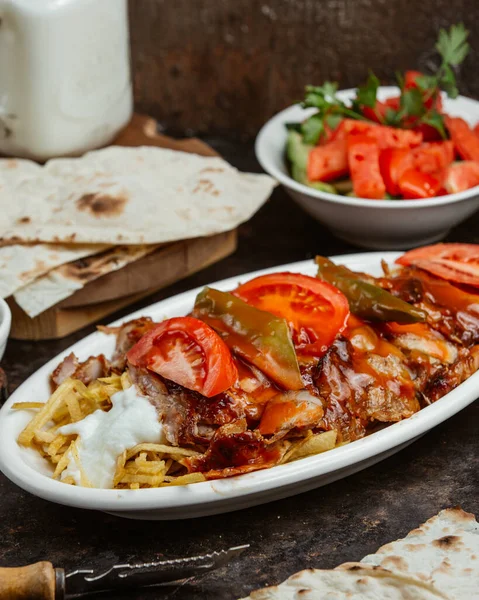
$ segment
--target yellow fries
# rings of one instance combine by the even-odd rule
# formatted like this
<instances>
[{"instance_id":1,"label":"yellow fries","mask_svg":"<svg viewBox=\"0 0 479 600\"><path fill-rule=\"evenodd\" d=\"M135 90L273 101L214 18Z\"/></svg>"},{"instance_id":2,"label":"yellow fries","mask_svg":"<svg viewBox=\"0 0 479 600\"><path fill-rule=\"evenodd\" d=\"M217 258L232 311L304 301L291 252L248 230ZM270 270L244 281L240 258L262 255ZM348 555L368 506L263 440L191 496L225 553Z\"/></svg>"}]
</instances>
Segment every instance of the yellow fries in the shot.
<instances>
[{"instance_id":1,"label":"yellow fries","mask_svg":"<svg viewBox=\"0 0 479 600\"><path fill-rule=\"evenodd\" d=\"M12 405L12 408L18 410L39 409L43 408L44 404L43 402L17 402Z\"/></svg>"},{"instance_id":2,"label":"yellow fries","mask_svg":"<svg viewBox=\"0 0 479 600\"><path fill-rule=\"evenodd\" d=\"M62 426L79 421L95 411L99 410L108 411L112 406L111 395L128 388L132 385L127 373L121 374L95 380L87 386L78 380L68 379L59 386L46 403L34 402L14 403L13 408L19 410L36 410L37 412L18 437L19 444L36 449L54 467L53 478L71 485L92 486L82 466L79 450L81 441L76 434L66 435L58 433ZM205 481L205 475L198 473L186 473L185 459L198 456L202 453L192 449L153 443L141 443L125 451L117 458L116 469L113 480L113 487L119 489L134 489L184 485ZM282 464L329 450L335 447L337 442L337 431L328 431L316 434L309 431L299 439L288 439L283 442L288 448L281 461ZM71 463L75 468L75 473L71 475L68 468Z\"/></svg>"},{"instance_id":3,"label":"yellow fries","mask_svg":"<svg viewBox=\"0 0 479 600\"><path fill-rule=\"evenodd\" d=\"M16 403L13 408L19 410L30 409L38 411L18 437L18 441L21 445L34 448L54 466L53 478L72 485L77 483L73 476L63 473L72 460L80 474L80 484L85 487L93 487L82 467L77 445L77 434L67 435L61 434L57 431L64 425L79 421L96 410L109 410L111 406L110 397L117 392L130 387L131 382L126 372L121 375L101 378L85 386L81 381L69 379L61 384L46 403L34 402ZM138 489L144 487L155 487L187 484L206 480L202 474L185 474L185 467L180 463L184 458L200 455L195 450L159 444L143 443L128 450L118 457L113 483L115 488Z\"/></svg>"},{"instance_id":4,"label":"yellow fries","mask_svg":"<svg viewBox=\"0 0 479 600\"><path fill-rule=\"evenodd\" d=\"M291 446L283 457L281 462L282 464L306 457L322 453L335 447L337 438L337 432L334 430L313 434L310 432L303 438L292 443Z\"/></svg>"}]
</instances>

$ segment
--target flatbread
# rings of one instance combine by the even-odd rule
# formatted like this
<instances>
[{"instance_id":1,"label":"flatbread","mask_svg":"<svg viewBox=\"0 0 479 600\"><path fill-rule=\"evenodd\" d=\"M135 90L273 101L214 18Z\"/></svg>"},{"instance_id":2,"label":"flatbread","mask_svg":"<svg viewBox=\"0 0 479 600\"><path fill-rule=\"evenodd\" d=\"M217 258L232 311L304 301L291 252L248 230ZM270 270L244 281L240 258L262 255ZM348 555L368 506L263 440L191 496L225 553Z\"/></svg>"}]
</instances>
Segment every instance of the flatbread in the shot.
<instances>
[{"instance_id":1,"label":"flatbread","mask_svg":"<svg viewBox=\"0 0 479 600\"><path fill-rule=\"evenodd\" d=\"M474 516L457 508L444 510L410 533L404 538L383 546L374 554L367 556L359 563L346 563L333 570L310 569L297 573L279 585L255 591L246 600L363 600L423 600L435 598L444 598L450 600L479 600L479 526Z\"/></svg>"},{"instance_id":2,"label":"flatbread","mask_svg":"<svg viewBox=\"0 0 479 600\"><path fill-rule=\"evenodd\" d=\"M447 596L442 594L432 586L415 578L400 574L393 573L379 567L375 568L359 565L351 565L350 570L323 570L311 569L302 571L294 575L281 585L267 588L253 592L246 600L374 600L450 600Z\"/></svg>"},{"instance_id":3,"label":"flatbread","mask_svg":"<svg viewBox=\"0 0 479 600\"><path fill-rule=\"evenodd\" d=\"M52 306L67 298L90 282L108 273L118 270L156 250L160 245L138 245L136 246L118 246L97 255L59 266L20 289L14 294L14 298L17 303L30 317L34 318Z\"/></svg>"},{"instance_id":4,"label":"flatbread","mask_svg":"<svg viewBox=\"0 0 479 600\"><path fill-rule=\"evenodd\" d=\"M125 244L154 244L213 234L233 229L251 217L267 199L276 184L275 180L265 175L242 173L219 157L209 157L148 146L132 148L114 146L88 153L80 158L51 159L42 167L25 160L0 160L0 201L3 210L0 215L0 238L11 243L44 242Z\"/></svg>"},{"instance_id":5,"label":"flatbread","mask_svg":"<svg viewBox=\"0 0 479 600\"><path fill-rule=\"evenodd\" d=\"M456 508L444 510L410 533L404 538L385 545L374 554L364 557L360 563L378 566L417 577L432 584L455 599L479 600L479 525L473 515Z\"/></svg>"},{"instance_id":6,"label":"flatbread","mask_svg":"<svg viewBox=\"0 0 479 600\"><path fill-rule=\"evenodd\" d=\"M41 244L25 245L16 244L8 246L0 247L0 297L5 298L11 295L18 289L26 285L38 277L58 266L88 256L98 253L107 249L108 245L87 245Z\"/></svg>"}]
</instances>

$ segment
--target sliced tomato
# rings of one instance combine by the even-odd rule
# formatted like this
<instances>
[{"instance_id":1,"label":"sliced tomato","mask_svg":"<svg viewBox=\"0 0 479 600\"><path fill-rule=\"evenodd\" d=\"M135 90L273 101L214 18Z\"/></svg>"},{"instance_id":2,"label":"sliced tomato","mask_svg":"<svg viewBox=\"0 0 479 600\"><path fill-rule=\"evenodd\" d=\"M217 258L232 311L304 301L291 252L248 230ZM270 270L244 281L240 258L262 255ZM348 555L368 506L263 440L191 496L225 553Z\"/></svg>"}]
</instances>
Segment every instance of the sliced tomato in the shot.
<instances>
[{"instance_id":1,"label":"sliced tomato","mask_svg":"<svg viewBox=\"0 0 479 600\"><path fill-rule=\"evenodd\" d=\"M397 148L412 148L419 145L422 141L422 135L414 131L401 129L353 119L344 119L333 133L332 140L345 139L352 134L366 134L374 138L378 143L381 149L390 147Z\"/></svg>"},{"instance_id":2,"label":"sliced tomato","mask_svg":"<svg viewBox=\"0 0 479 600\"><path fill-rule=\"evenodd\" d=\"M324 125L324 133L320 137L317 145L319 145L323 146L330 142L333 139L336 129L331 128L326 122Z\"/></svg>"},{"instance_id":3,"label":"sliced tomato","mask_svg":"<svg viewBox=\"0 0 479 600\"><path fill-rule=\"evenodd\" d=\"M474 128L473 130L475 134L479 137L479 123L477 123Z\"/></svg>"},{"instance_id":4,"label":"sliced tomato","mask_svg":"<svg viewBox=\"0 0 479 600\"><path fill-rule=\"evenodd\" d=\"M446 169L444 186L448 193L455 193L463 191L479 185L479 163L472 161L462 161L451 165Z\"/></svg>"},{"instance_id":5,"label":"sliced tomato","mask_svg":"<svg viewBox=\"0 0 479 600\"><path fill-rule=\"evenodd\" d=\"M233 293L244 301L260 309L286 319L293 332L293 339L296 349L301 355L318 357L323 355L336 337L340 333L345 329L349 313L349 305L345 296L336 287L312 277L295 273L286 272L262 276L256 278L238 287Z\"/></svg>"},{"instance_id":6,"label":"sliced tomato","mask_svg":"<svg viewBox=\"0 0 479 600\"><path fill-rule=\"evenodd\" d=\"M424 173L435 173L445 169L454 161L454 145L452 141L448 140L443 142L434 142L424 143L411 151L411 163L414 168L419 170Z\"/></svg>"},{"instance_id":7,"label":"sliced tomato","mask_svg":"<svg viewBox=\"0 0 479 600\"><path fill-rule=\"evenodd\" d=\"M401 195L406 199L423 199L435 197L441 188L442 186L442 178L434 176L430 174L421 172L417 169L406 169L399 178L398 185Z\"/></svg>"},{"instance_id":8,"label":"sliced tomato","mask_svg":"<svg viewBox=\"0 0 479 600\"><path fill-rule=\"evenodd\" d=\"M422 141L422 135L416 131L400 129L386 126L377 126L369 131L368 130L368 135L373 136L376 140L380 149L391 148L413 148L420 145Z\"/></svg>"},{"instance_id":9,"label":"sliced tomato","mask_svg":"<svg viewBox=\"0 0 479 600\"><path fill-rule=\"evenodd\" d=\"M364 134L350 134L348 137L348 159L349 167L353 184L354 193L360 198L380 199L384 198L386 188L380 172L379 163L379 149L376 140L369 136Z\"/></svg>"},{"instance_id":10,"label":"sliced tomato","mask_svg":"<svg viewBox=\"0 0 479 600\"><path fill-rule=\"evenodd\" d=\"M399 185L399 180L405 171L409 169L414 169L421 172L430 174L441 180L438 174L444 171L452 162L454 158L454 146L451 140L443 142L433 142L421 144L420 146L411 150L399 149L387 149L382 151L380 157L380 165L381 173L385 182L387 191L394 196L400 193Z\"/></svg>"},{"instance_id":11,"label":"sliced tomato","mask_svg":"<svg viewBox=\"0 0 479 600\"><path fill-rule=\"evenodd\" d=\"M445 123L455 147L460 156L465 160L470 160L479 162L479 138L472 130L468 124L464 119L457 117L451 117L447 116L445 119Z\"/></svg>"},{"instance_id":12,"label":"sliced tomato","mask_svg":"<svg viewBox=\"0 0 479 600\"><path fill-rule=\"evenodd\" d=\"M309 181L330 181L342 177L348 173L347 152L346 141L342 139L336 139L324 145L317 146L310 151L308 156L307 173Z\"/></svg>"},{"instance_id":13,"label":"sliced tomato","mask_svg":"<svg viewBox=\"0 0 479 600\"><path fill-rule=\"evenodd\" d=\"M376 123L380 124L384 122L388 108L392 109L396 111L400 108L400 96L396 96L389 98L382 102L378 100L374 108L370 107L362 107L362 114L368 119Z\"/></svg>"},{"instance_id":14,"label":"sliced tomato","mask_svg":"<svg viewBox=\"0 0 479 600\"><path fill-rule=\"evenodd\" d=\"M143 336L127 354L128 361L134 366L148 369L188 389L198 392L207 397L212 397L231 387L237 381L238 373L229 349L217 333L202 321L191 317L178 317L165 320Z\"/></svg>"},{"instance_id":15,"label":"sliced tomato","mask_svg":"<svg viewBox=\"0 0 479 600\"><path fill-rule=\"evenodd\" d=\"M333 133L332 140L337 140L341 139L345 141L350 133L351 134L365 133L371 129L377 126L375 124L360 120L344 118Z\"/></svg>"},{"instance_id":16,"label":"sliced tomato","mask_svg":"<svg viewBox=\"0 0 479 600\"><path fill-rule=\"evenodd\" d=\"M427 142L440 141L443 139L439 131L435 128L427 124L421 123L421 124L413 126L412 129L415 133L416 132L422 136L423 141Z\"/></svg>"},{"instance_id":17,"label":"sliced tomato","mask_svg":"<svg viewBox=\"0 0 479 600\"><path fill-rule=\"evenodd\" d=\"M388 193L394 196L396 196L400 194L398 183L402 174L412 163L410 150L398 148L388 148L381 151L379 161L380 171Z\"/></svg>"},{"instance_id":18,"label":"sliced tomato","mask_svg":"<svg viewBox=\"0 0 479 600\"><path fill-rule=\"evenodd\" d=\"M475 287L479 287L479 245L473 244L449 243L441 243L412 250L407 252L395 262L404 266L415 266L424 270L443 279L456 283L469 285Z\"/></svg>"},{"instance_id":19,"label":"sliced tomato","mask_svg":"<svg viewBox=\"0 0 479 600\"><path fill-rule=\"evenodd\" d=\"M406 90L409 89L418 88L417 82L417 78L423 75L421 72L411 70L406 72L404 78L404 87ZM443 111L442 110L442 99L440 93L435 97L426 97L428 96L427 92L423 92L423 96L425 99L424 105L429 109L433 107L439 112Z\"/></svg>"},{"instance_id":20,"label":"sliced tomato","mask_svg":"<svg viewBox=\"0 0 479 600\"><path fill-rule=\"evenodd\" d=\"M413 70L409 70L405 72L404 77L404 88L406 89L417 88L417 84L416 79L424 74L421 73L421 72Z\"/></svg>"}]
</instances>

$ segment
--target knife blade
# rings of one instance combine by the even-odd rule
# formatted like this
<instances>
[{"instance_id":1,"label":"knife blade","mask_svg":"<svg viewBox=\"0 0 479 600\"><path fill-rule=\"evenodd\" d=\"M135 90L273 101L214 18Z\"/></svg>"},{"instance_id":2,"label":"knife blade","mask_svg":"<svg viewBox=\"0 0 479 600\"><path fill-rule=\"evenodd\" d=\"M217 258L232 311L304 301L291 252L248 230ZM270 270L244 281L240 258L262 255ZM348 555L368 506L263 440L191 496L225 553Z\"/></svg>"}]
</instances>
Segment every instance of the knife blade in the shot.
<instances>
[{"instance_id":1,"label":"knife blade","mask_svg":"<svg viewBox=\"0 0 479 600\"><path fill-rule=\"evenodd\" d=\"M79 569L66 573L64 569L55 567L49 562L41 562L18 568L0 568L0 600L67 600L84 597L94 593L119 589L125 590L173 583L223 567L249 547L248 544L206 554L176 559L142 563L132 563L118 564L106 569Z\"/></svg>"}]
</instances>

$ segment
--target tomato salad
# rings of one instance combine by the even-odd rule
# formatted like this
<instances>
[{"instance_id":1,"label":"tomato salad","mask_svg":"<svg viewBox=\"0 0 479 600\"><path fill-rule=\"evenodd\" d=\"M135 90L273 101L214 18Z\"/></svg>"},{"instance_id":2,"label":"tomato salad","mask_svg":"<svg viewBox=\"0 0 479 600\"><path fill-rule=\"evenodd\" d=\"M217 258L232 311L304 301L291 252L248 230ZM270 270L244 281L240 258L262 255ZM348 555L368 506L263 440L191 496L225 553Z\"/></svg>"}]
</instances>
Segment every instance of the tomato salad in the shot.
<instances>
[{"instance_id":1,"label":"tomato salad","mask_svg":"<svg viewBox=\"0 0 479 600\"><path fill-rule=\"evenodd\" d=\"M415 71L408 71L398 78L400 93L383 101L377 99L379 80L371 73L366 84L357 89L355 96L348 105L337 97L337 84L327 82L322 86L307 86L303 107L313 107L318 110L304 122L288 124L287 156L293 178L299 182L325 192L370 199L425 199L463 191L479 185L479 123L473 128L462 118L448 115L444 110L441 93L453 98L458 96L453 70L465 57L469 48L466 40L468 33L461 24L441 31L436 47L442 59L441 65L434 74L428 75Z\"/></svg>"},{"instance_id":2,"label":"tomato salad","mask_svg":"<svg viewBox=\"0 0 479 600\"><path fill-rule=\"evenodd\" d=\"M186 484L250 472L318 453L362 437L385 425L405 419L449 392L479 369L479 246L464 244L440 244L407 252L397 260L398 267L384 265L382 277L355 272L322 256L316 257L317 276L286 272L263 275L245 282L229 292L207 287L198 294L190 315L170 318L156 323L146 316L103 331L117 336L114 356L94 356L81 363L72 353L51 374L53 394L46 404L30 402L13 407L39 410L18 438L20 444L34 448L53 464L55 477L66 483L99 487L136 488Z\"/></svg>"}]
</instances>

